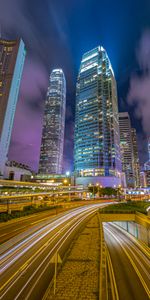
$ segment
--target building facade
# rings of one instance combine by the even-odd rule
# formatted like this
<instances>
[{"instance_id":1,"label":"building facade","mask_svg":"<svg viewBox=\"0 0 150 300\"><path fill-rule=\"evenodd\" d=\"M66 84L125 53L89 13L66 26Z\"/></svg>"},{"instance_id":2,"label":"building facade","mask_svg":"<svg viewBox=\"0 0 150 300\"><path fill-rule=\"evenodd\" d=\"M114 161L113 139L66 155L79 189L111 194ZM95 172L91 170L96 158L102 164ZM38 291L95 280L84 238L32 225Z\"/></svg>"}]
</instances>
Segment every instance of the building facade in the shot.
<instances>
[{"instance_id":1,"label":"building facade","mask_svg":"<svg viewBox=\"0 0 150 300\"><path fill-rule=\"evenodd\" d=\"M150 169L145 171L146 179L146 183L147 187L150 187Z\"/></svg>"},{"instance_id":2,"label":"building facade","mask_svg":"<svg viewBox=\"0 0 150 300\"><path fill-rule=\"evenodd\" d=\"M40 156L39 171L40 174L62 174L63 157L64 139L65 121L66 99L66 82L64 74L61 69L56 69L52 71L50 77L50 81L48 90L45 104L44 117L43 126L42 139Z\"/></svg>"},{"instance_id":3,"label":"building facade","mask_svg":"<svg viewBox=\"0 0 150 300\"><path fill-rule=\"evenodd\" d=\"M137 129L133 128L131 130L132 143L133 151L133 166L134 170L135 182L135 186L138 187L140 186L140 170L139 157L138 150L137 137L136 130Z\"/></svg>"},{"instance_id":4,"label":"building facade","mask_svg":"<svg viewBox=\"0 0 150 300\"><path fill-rule=\"evenodd\" d=\"M146 171L150 171L150 136L148 139L148 161L144 164L144 168Z\"/></svg>"},{"instance_id":5,"label":"building facade","mask_svg":"<svg viewBox=\"0 0 150 300\"><path fill-rule=\"evenodd\" d=\"M77 80L76 95L76 105L75 128L74 164L75 175L80 182L82 177L96 178L97 177L119 177L121 173L120 144L119 122L118 117L118 105L116 83L114 75L109 58L104 48L99 46L83 55Z\"/></svg>"},{"instance_id":6,"label":"building facade","mask_svg":"<svg viewBox=\"0 0 150 300\"><path fill-rule=\"evenodd\" d=\"M7 155L8 153L11 136L14 118L18 96L20 84L21 80L25 57L25 49L24 44L22 40L12 40L14 41L0 39L0 172L3 177L4 172L5 164L7 160Z\"/></svg>"},{"instance_id":7,"label":"building facade","mask_svg":"<svg viewBox=\"0 0 150 300\"><path fill-rule=\"evenodd\" d=\"M124 173L125 171L127 187L135 187L135 182L134 163L133 146L132 137L131 124L129 114L126 112L121 112L123 113L119 113L119 117L120 137L121 154L122 162L122 168Z\"/></svg>"},{"instance_id":8,"label":"building facade","mask_svg":"<svg viewBox=\"0 0 150 300\"><path fill-rule=\"evenodd\" d=\"M13 161L7 161L4 172L4 179L14 180L19 181L29 181L31 180L32 172L28 166L21 163L20 163Z\"/></svg>"}]
</instances>

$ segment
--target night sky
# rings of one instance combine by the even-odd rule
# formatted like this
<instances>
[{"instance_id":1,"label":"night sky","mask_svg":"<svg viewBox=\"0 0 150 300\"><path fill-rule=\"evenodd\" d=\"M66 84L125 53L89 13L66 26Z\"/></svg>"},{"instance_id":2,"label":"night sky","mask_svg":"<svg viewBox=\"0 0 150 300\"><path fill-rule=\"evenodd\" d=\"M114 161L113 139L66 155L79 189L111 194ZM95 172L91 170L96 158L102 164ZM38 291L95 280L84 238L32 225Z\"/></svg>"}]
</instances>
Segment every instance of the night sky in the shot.
<instances>
[{"instance_id":1,"label":"night sky","mask_svg":"<svg viewBox=\"0 0 150 300\"><path fill-rule=\"evenodd\" d=\"M48 85L49 75L53 68L61 67L64 71L67 82L67 101L64 164L64 170L71 170L73 166L73 141L75 98L75 87L77 75L83 53L90 50L96 46L101 45L106 49L112 64L116 77L118 88L119 111L129 111L132 122L132 126L136 127L138 133L139 149L141 164L147 159L147 148L146 139L150 134L150 0L128 0L124 1L118 0L107 0L103 1L99 0L0 0L0 17L1 33L3 38L11 38L22 37L26 45L27 53L20 91L9 154L9 159L28 164L33 170L37 171L39 158L42 127L42 118L44 103Z\"/></svg>"}]
</instances>

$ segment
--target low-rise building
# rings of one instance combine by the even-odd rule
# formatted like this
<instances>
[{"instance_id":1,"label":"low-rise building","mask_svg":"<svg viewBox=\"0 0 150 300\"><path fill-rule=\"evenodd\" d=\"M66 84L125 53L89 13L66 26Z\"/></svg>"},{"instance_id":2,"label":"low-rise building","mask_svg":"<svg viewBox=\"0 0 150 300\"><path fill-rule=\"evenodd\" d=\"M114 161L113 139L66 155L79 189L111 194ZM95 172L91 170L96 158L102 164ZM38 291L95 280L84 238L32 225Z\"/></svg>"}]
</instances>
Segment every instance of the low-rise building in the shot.
<instances>
[{"instance_id":1,"label":"low-rise building","mask_svg":"<svg viewBox=\"0 0 150 300\"><path fill-rule=\"evenodd\" d=\"M140 183L141 187L150 187L150 170L145 170L141 172L140 173Z\"/></svg>"},{"instance_id":2,"label":"low-rise building","mask_svg":"<svg viewBox=\"0 0 150 300\"><path fill-rule=\"evenodd\" d=\"M28 166L24 164L16 162L17 161L7 161L7 162L5 166L4 175L4 179L14 180L19 181L30 181L32 174L32 172Z\"/></svg>"},{"instance_id":3,"label":"low-rise building","mask_svg":"<svg viewBox=\"0 0 150 300\"><path fill-rule=\"evenodd\" d=\"M71 184L75 185L72 182L72 178L70 174L39 174L32 176L32 178L31 178L33 182L46 183L53 186L63 185L67 185Z\"/></svg>"}]
</instances>

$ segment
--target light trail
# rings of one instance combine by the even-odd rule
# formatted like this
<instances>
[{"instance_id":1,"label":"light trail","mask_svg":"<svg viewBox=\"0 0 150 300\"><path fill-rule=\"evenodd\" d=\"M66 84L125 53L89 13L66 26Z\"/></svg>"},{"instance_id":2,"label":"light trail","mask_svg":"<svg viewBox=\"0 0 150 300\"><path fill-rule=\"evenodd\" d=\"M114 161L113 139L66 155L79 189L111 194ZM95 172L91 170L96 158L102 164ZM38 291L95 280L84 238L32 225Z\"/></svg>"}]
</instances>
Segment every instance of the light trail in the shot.
<instances>
[{"instance_id":1,"label":"light trail","mask_svg":"<svg viewBox=\"0 0 150 300\"><path fill-rule=\"evenodd\" d=\"M23 255L32 247L47 235L57 227L61 225L68 220L76 216L81 212L85 213L87 211L92 208L86 207L88 208L83 209L81 208L74 212L69 213L66 217L66 215L57 220L53 222L49 225L47 225L27 238L11 249L1 256L0 259L1 263L0 264L1 268L0 269L0 275L18 259ZM9 258L9 262L3 266L3 265L7 259L8 260ZM26 247L23 251L23 247L26 246ZM12 254L16 256L12 257ZM17 254L16 252L17 249ZM19 254L18 252L19 249Z\"/></svg>"},{"instance_id":2,"label":"light trail","mask_svg":"<svg viewBox=\"0 0 150 300\"><path fill-rule=\"evenodd\" d=\"M28 286L28 298L30 295L48 267L50 262L50 258L52 254L57 248L61 248L68 239L72 234L77 227L88 217L95 212L102 206L109 205L108 204L96 204L84 207L78 208L66 213L60 217L59 216L55 217L55 220L51 220L51 223L39 229L34 233L29 236L24 240L19 242L10 249L3 254L2 257L1 271L3 275L3 280L1 288L3 298L8 299L11 294L11 289L15 290L18 286L18 282L22 282L23 275L32 274L27 276L27 280L23 283L19 283L19 291L13 299L18 299L23 292ZM30 251L34 249L35 245L37 249L39 242L41 245L39 249L35 251L33 255L30 255ZM45 251L48 251L49 247L52 247L48 253L44 255ZM40 269L40 273L36 279L35 277ZM15 271L15 265L17 261L17 268ZM37 264L36 268L33 267L34 264ZM11 274L9 274L9 269L11 270ZM49 239L49 234L52 236ZM21 257L24 259L21 261ZM32 268L34 268L32 272L31 271ZM27 272L28 268L30 271ZM57 241L58 237L60 239ZM52 246L53 242L55 244ZM33 280L33 284L31 283ZM37 265L38 260L39 262Z\"/></svg>"},{"instance_id":3,"label":"light trail","mask_svg":"<svg viewBox=\"0 0 150 300\"><path fill-rule=\"evenodd\" d=\"M133 242L125 235L123 236L119 234L119 228L115 231L113 227L113 225L107 224L104 225L104 230L105 230L115 239L122 249L127 257L139 279L143 287L149 298L150 298L149 279L150 281L149 271L147 271L144 265L144 262L146 266L150 271L150 262L149 262L146 257L143 264L143 254L137 247L137 245L133 245ZM141 260L139 260L139 255L140 257ZM145 277L143 276L145 273Z\"/></svg>"},{"instance_id":4,"label":"light trail","mask_svg":"<svg viewBox=\"0 0 150 300\"><path fill-rule=\"evenodd\" d=\"M57 248L58 244L59 245L59 249L57 250L58 252L63 245L66 240L72 233L75 229L87 216L84 216L74 224L72 226L65 234L57 243L50 252L44 260L35 271L28 280L19 293L15 298L14 300L17 300L23 291L25 289L32 279L36 274L40 268L41 268L43 264L48 258ZM42 276L48 267L50 263L50 260L49 262L45 267L38 277L33 285L30 289L30 290L26 296L26 300L29 299L30 296L33 290L37 284L40 280ZM91 213L91 212L87 215L89 216Z\"/></svg>"}]
</instances>

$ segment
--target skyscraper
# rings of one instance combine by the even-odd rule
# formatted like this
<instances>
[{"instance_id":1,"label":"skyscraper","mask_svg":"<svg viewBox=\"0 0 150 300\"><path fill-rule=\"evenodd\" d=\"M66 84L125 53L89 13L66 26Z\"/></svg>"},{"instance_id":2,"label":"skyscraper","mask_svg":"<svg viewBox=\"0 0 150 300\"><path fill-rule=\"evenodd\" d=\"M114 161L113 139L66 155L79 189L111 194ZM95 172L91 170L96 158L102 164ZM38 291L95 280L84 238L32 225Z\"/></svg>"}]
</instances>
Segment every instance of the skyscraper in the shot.
<instances>
[{"instance_id":1,"label":"skyscraper","mask_svg":"<svg viewBox=\"0 0 150 300\"><path fill-rule=\"evenodd\" d=\"M133 164L134 172L135 180L135 184L138 188L140 185L140 170L139 159L138 150L137 137L136 130L137 129L133 128L131 130L132 143L133 149Z\"/></svg>"},{"instance_id":2,"label":"skyscraper","mask_svg":"<svg viewBox=\"0 0 150 300\"><path fill-rule=\"evenodd\" d=\"M65 120L66 98L66 83L64 74L61 69L56 69L52 71L50 77L50 81L48 90L45 104L44 117L43 126L42 139L40 157L39 169L39 173L44 174L62 174L63 153L64 141Z\"/></svg>"},{"instance_id":3,"label":"skyscraper","mask_svg":"<svg viewBox=\"0 0 150 300\"><path fill-rule=\"evenodd\" d=\"M99 46L83 55L77 80L76 95L76 106L75 129L74 163L76 177L91 177L88 179L94 181L94 177L118 177L121 171L120 149L119 145L120 141L118 113L118 105L116 83L111 64L107 54L103 47ZM109 182L107 182L108 186Z\"/></svg>"},{"instance_id":4,"label":"skyscraper","mask_svg":"<svg viewBox=\"0 0 150 300\"><path fill-rule=\"evenodd\" d=\"M7 157L10 141L16 107L21 79L24 64L25 56L25 49L24 44L22 40L6 40L0 39L0 173L3 174Z\"/></svg>"},{"instance_id":5,"label":"skyscraper","mask_svg":"<svg viewBox=\"0 0 150 300\"><path fill-rule=\"evenodd\" d=\"M126 182L128 187L134 187L135 185L134 163L133 146L131 128L131 124L129 114L126 112L121 112L123 113L119 113L119 117L120 135L121 155L122 159L122 168L124 173L125 171L126 178Z\"/></svg>"},{"instance_id":6,"label":"skyscraper","mask_svg":"<svg viewBox=\"0 0 150 300\"><path fill-rule=\"evenodd\" d=\"M148 160L144 165L144 169L148 171L150 171L150 136L148 139Z\"/></svg>"}]
</instances>

